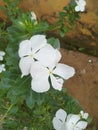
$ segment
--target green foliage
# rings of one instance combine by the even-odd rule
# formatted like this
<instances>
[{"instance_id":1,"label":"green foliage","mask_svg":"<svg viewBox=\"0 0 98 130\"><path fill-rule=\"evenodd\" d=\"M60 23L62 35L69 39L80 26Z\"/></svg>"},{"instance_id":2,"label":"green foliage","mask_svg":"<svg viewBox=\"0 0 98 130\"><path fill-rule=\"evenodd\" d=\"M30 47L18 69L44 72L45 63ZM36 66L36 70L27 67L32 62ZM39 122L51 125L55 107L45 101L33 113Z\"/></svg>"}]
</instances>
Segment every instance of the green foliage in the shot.
<instances>
[{"instance_id":1,"label":"green foliage","mask_svg":"<svg viewBox=\"0 0 98 130\"><path fill-rule=\"evenodd\" d=\"M52 45L54 48L59 49L60 49L60 42L58 38L57 38L52 37L48 39L48 43Z\"/></svg>"},{"instance_id":2,"label":"green foliage","mask_svg":"<svg viewBox=\"0 0 98 130\"><path fill-rule=\"evenodd\" d=\"M14 19L16 19L18 15L19 16L22 12L22 11L19 7L19 2L20 4L21 0L3 0L5 4L5 6L1 6L0 9L2 9L4 12L8 17L8 19L9 17L11 21Z\"/></svg>"},{"instance_id":3,"label":"green foliage","mask_svg":"<svg viewBox=\"0 0 98 130\"><path fill-rule=\"evenodd\" d=\"M12 22L12 26L7 28L7 29L9 36L9 37L12 42L21 41L21 40L30 38L31 36L39 33L42 34L40 33L45 33L48 27L49 26L47 22L43 21L39 22L39 24L38 24L31 20L31 17L30 12L26 12L28 13L23 14L19 17L18 18L13 20Z\"/></svg>"},{"instance_id":4,"label":"green foliage","mask_svg":"<svg viewBox=\"0 0 98 130\"><path fill-rule=\"evenodd\" d=\"M9 109L8 115L3 124L4 129L8 129L12 130L17 128L18 129L22 130L25 126L26 127L29 129L34 128L32 129L38 130L45 129L49 130L53 130L52 122L53 116L54 118L55 113L59 108L63 108L69 113L79 113L80 109L81 109L78 104L76 100L74 100L71 96L67 94L65 90L60 92L59 91L55 91L51 89L49 92L42 94L38 94L31 91L29 92L33 95L30 97L27 96L27 101L23 103L19 104L19 102L13 105L10 110ZM21 100L20 93L19 95L18 95L20 98ZM32 101L33 103L33 108L32 105ZM14 95L15 96L16 96L15 92ZM13 123L13 125L10 124ZM44 125L39 125L42 124ZM27 95L26 93L25 95Z\"/></svg>"},{"instance_id":5,"label":"green foliage","mask_svg":"<svg viewBox=\"0 0 98 130\"><path fill-rule=\"evenodd\" d=\"M80 17L78 13L76 12L74 8L75 8L75 6L74 2L70 2L72 3L70 4L69 5L64 7L62 12L59 12L59 20L58 21L60 33L61 37L64 37L66 33L67 33L72 29L75 24L75 23Z\"/></svg>"}]
</instances>

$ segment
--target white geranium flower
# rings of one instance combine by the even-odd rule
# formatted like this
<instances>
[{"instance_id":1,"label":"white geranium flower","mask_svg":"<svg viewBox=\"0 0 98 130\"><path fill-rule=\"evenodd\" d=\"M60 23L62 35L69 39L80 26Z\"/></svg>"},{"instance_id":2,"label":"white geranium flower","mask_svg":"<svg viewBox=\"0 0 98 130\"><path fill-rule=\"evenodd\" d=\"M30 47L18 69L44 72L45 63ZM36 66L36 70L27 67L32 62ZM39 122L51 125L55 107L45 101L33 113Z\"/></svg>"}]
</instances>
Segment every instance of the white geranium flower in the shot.
<instances>
[{"instance_id":1,"label":"white geranium flower","mask_svg":"<svg viewBox=\"0 0 98 130\"><path fill-rule=\"evenodd\" d=\"M5 68L5 64L1 64L0 67L0 73L1 73L6 70Z\"/></svg>"},{"instance_id":2,"label":"white geranium flower","mask_svg":"<svg viewBox=\"0 0 98 130\"><path fill-rule=\"evenodd\" d=\"M80 114L83 119L87 119L89 115L88 113L84 113L83 111L80 111Z\"/></svg>"},{"instance_id":3,"label":"white geranium flower","mask_svg":"<svg viewBox=\"0 0 98 130\"><path fill-rule=\"evenodd\" d=\"M31 15L31 20L33 20L37 21L37 19L36 15L32 10Z\"/></svg>"},{"instance_id":4,"label":"white geranium flower","mask_svg":"<svg viewBox=\"0 0 98 130\"><path fill-rule=\"evenodd\" d=\"M81 11L81 12L85 11L86 1L84 0L76 0L77 7L76 5L75 10L77 12Z\"/></svg>"},{"instance_id":5,"label":"white geranium flower","mask_svg":"<svg viewBox=\"0 0 98 130\"><path fill-rule=\"evenodd\" d=\"M5 52L4 51L0 51L0 61L4 60L3 59L4 54L5 56Z\"/></svg>"},{"instance_id":6,"label":"white geranium flower","mask_svg":"<svg viewBox=\"0 0 98 130\"><path fill-rule=\"evenodd\" d=\"M80 116L78 115L73 114L69 114L68 117L66 111L62 110L64 109L59 109L56 113L55 117L53 119L53 125L55 129L56 130L84 130L87 126L87 122L86 121L82 121L80 120Z\"/></svg>"},{"instance_id":7,"label":"white geranium flower","mask_svg":"<svg viewBox=\"0 0 98 130\"><path fill-rule=\"evenodd\" d=\"M74 68L71 67L67 65L59 63L55 66L56 65L48 66L46 67L39 63L39 62L35 62L32 64L31 71L32 72L30 72L33 79L32 80L31 87L32 85L32 90L33 90L40 93L41 92L45 92L49 90L50 86L48 79L49 81L49 77L50 77L51 83L54 89L59 90L61 90L64 82L64 80L66 80L73 76L75 73L75 72ZM59 61L59 56L58 59Z\"/></svg>"},{"instance_id":8,"label":"white geranium flower","mask_svg":"<svg viewBox=\"0 0 98 130\"><path fill-rule=\"evenodd\" d=\"M61 58L61 56L60 52L56 49L54 49L51 45L47 44L47 40L45 36L46 35L34 35L36 36L32 36L30 40L25 40L20 43L19 48L19 55L21 59L20 58L19 66L21 70L22 74L22 78L24 75L28 75L30 72L30 71L32 64L35 60L39 61L42 65L47 66L52 66L56 64Z\"/></svg>"}]
</instances>

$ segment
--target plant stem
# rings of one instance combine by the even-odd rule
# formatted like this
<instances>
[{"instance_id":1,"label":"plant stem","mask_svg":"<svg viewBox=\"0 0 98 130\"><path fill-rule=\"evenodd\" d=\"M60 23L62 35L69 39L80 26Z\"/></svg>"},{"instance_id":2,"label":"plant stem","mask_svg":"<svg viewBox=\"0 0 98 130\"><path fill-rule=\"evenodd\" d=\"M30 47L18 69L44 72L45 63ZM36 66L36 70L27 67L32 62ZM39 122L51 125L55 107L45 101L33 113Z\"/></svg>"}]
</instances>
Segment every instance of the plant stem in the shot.
<instances>
[{"instance_id":1,"label":"plant stem","mask_svg":"<svg viewBox=\"0 0 98 130\"><path fill-rule=\"evenodd\" d=\"M0 122L1 124L6 117L7 117L8 113L11 109L13 106L13 104L11 105L10 106L4 115L0 120Z\"/></svg>"}]
</instances>

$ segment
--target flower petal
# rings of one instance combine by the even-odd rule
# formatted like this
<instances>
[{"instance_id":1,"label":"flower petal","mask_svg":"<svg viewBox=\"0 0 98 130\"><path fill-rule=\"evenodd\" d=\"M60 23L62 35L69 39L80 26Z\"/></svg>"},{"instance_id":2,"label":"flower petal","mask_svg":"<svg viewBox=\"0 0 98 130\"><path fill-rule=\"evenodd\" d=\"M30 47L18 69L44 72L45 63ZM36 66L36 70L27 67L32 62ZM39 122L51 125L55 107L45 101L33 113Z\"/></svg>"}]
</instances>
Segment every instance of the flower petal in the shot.
<instances>
[{"instance_id":1,"label":"flower petal","mask_svg":"<svg viewBox=\"0 0 98 130\"><path fill-rule=\"evenodd\" d=\"M87 122L85 121L79 121L76 125L74 130L81 130L86 128L87 126Z\"/></svg>"},{"instance_id":2,"label":"flower petal","mask_svg":"<svg viewBox=\"0 0 98 130\"><path fill-rule=\"evenodd\" d=\"M83 113L85 112L81 110L80 113L83 119L87 119L89 115L88 113Z\"/></svg>"},{"instance_id":3,"label":"flower petal","mask_svg":"<svg viewBox=\"0 0 98 130\"><path fill-rule=\"evenodd\" d=\"M32 86L32 90L38 93L42 93L48 91L50 87L48 79L48 76L46 75L43 76L43 74L41 77L36 79L37 78L32 79L31 86Z\"/></svg>"},{"instance_id":4,"label":"flower petal","mask_svg":"<svg viewBox=\"0 0 98 130\"><path fill-rule=\"evenodd\" d=\"M30 71L32 78L37 79L38 79L45 76L45 77L49 77L49 74L48 69L41 65L40 62L37 61L33 63Z\"/></svg>"},{"instance_id":5,"label":"flower petal","mask_svg":"<svg viewBox=\"0 0 98 130\"><path fill-rule=\"evenodd\" d=\"M85 6L81 6L80 9L81 12L84 12L85 10Z\"/></svg>"},{"instance_id":6,"label":"flower petal","mask_svg":"<svg viewBox=\"0 0 98 130\"><path fill-rule=\"evenodd\" d=\"M25 40L21 42L19 46L19 51L18 52L20 57L22 57L27 56L31 54L31 42L29 40Z\"/></svg>"},{"instance_id":7,"label":"flower petal","mask_svg":"<svg viewBox=\"0 0 98 130\"><path fill-rule=\"evenodd\" d=\"M5 54L5 52L4 51L0 51L0 56L4 56Z\"/></svg>"},{"instance_id":8,"label":"flower petal","mask_svg":"<svg viewBox=\"0 0 98 130\"><path fill-rule=\"evenodd\" d=\"M5 68L5 64L0 64L0 74L1 72L7 70Z\"/></svg>"},{"instance_id":9,"label":"flower petal","mask_svg":"<svg viewBox=\"0 0 98 130\"><path fill-rule=\"evenodd\" d=\"M32 84L32 90L36 91L36 92L40 93L48 91L50 87L48 79L49 77L48 69L43 66L37 61L33 63L31 69L30 74L31 72L32 79L33 77L32 81L31 86Z\"/></svg>"},{"instance_id":10,"label":"flower petal","mask_svg":"<svg viewBox=\"0 0 98 130\"><path fill-rule=\"evenodd\" d=\"M54 117L53 120L53 126L55 130L61 130L61 128L63 124L58 118Z\"/></svg>"},{"instance_id":11,"label":"flower petal","mask_svg":"<svg viewBox=\"0 0 98 130\"><path fill-rule=\"evenodd\" d=\"M71 115L73 116L69 116L71 117L67 119L67 125L71 127L75 125L76 125L76 123L80 120L80 116L78 115Z\"/></svg>"},{"instance_id":12,"label":"flower petal","mask_svg":"<svg viewBox=\"0 0 98 130\"><path fill-rule=\"evenodd\" d=\"M78 6L76 6L75 9L76 12L79 12L80 11L80 7Z\"/></svg>"},{"instance_id":13,"label":"flower petal","mask_svg":"<svg viewBox=\"0 0 98 130\"><path fill-rule=\"evenodd\" d=\"M86 1L84 0L80 0L78 4L80 5L78 6L86 6Z\"/></svg>"},{"instance_id":14,"label":"flower petal","mask_svg":"<svg viewBox=\"0 0 98 130\"><path fill-rule=\"evenodd\" d=\"M29 74L30 72L31 66L34 61L32 61L34 60L29 57L24 57L20 59L19 66L21 70L22 74L22 76L20 77L22 77Z\"/></svg>"},{"instance_id":15,"label":"flower petal","mask_svg":"<svg viewBox=\"0 0 98 130\"><path fill-rule=\"evenodd\" d=\"M37 20L36 14L32 11L31 14L31 20Z\"/></svg>"},{"instance_id":16,"label":"flower petal","mask_svg":"<svg viewBox=\"0 0 98 130\"><path fill-rule=\"evenodd\" d=\"M0 56L0 61L4 60L3 59L3 56Z\"/></svg>"},{"instance_id":17,"label":"flower petal","mask_svg":"<svg viewBox=\"0 0 98 130\"><path fill-rule=\"evenodd\" d=\"M31 40L31 45L33 53L34 53L45 46L47 44L47 40L45 35L35 35L31 37L30 42Z\"/></svg>"},{"instance_id":18,"label":"flower petal","mask_svg":"<svg viewBox=\"0 0 98 130\"><path fill-rule=\"evenodd\" d=\"M53 73L61 77L66 80L73 76L75 73L75 69L74 68L64 64L58 63L56 67L53 71Z\"/></svg>"},{"instance_id":19,"label":"flower petal","mask_svg":"<svg viewBox=\"0 0 98 130\"><path fill-rule=\"evenodd\" d=\"M59 109L56 113L56 119L57 117L60 121L61 119L61 122L65 122L67 115L66 111L62 110L64 109Z\"/></svg>"},{"instance_id":20,"label":"flower petal","mask_svg":"<svg viewBox=\"0 0 98 130\"><path fill-rule=\"evenodd\" d=\"M56 49L55 49L50 45L48 44L42 48L37 54L36 52L35 59L36 59L40 62L45 66L51 68L53 68L55 65L56 67L56 65L61 58L61 56L60 52Z\"/></svg>"},{"instance_id":21,"label":"flower petal","mask_svg":"<svg viewBox=\"0 0 98 130\"><path fill-rule=\"evenodd\" d=\"M57 90L61 91L63 86L64 80L61 78L56 77L52 75L50 75L51 83L53 88Z\"/></svg>"},{"instance_id":22,"label":"flower petal","mask_svg":"<svg viewBox=\"0 0 98 130\"><path fill-rule=\"evenodd\" d=\"M0 51L0 61L4 60L3 59L4 54L5 56L5 52L4 51Z\"/></svg>"}]
</instances>

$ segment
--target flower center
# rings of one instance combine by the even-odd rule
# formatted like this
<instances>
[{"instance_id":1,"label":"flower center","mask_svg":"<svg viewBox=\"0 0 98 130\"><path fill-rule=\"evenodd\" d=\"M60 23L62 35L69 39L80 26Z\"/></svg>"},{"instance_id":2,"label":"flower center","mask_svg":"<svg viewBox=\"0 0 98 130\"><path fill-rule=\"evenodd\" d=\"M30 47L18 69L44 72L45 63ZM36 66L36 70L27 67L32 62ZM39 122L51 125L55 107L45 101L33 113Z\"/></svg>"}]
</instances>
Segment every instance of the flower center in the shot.
<instances>
[{"instance_id":1,"label":"flower center","mask_svg":"<svg viewBox=\"0 0 98 130\"><path fill-rule=\"evenodd\" d=\"M49 75L53 74L53 70L49 70Z\"/></svg>"},{"instance_id":2,"label":"flower center","mask_svg":"<svg viewBox=\"0 0 98 130\"><path fill-rule=\"evenodd\" d=\"M28 56L31 58L34 58L34 55L32 53Z\"/></svg>"}]
</instances>

